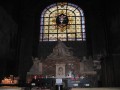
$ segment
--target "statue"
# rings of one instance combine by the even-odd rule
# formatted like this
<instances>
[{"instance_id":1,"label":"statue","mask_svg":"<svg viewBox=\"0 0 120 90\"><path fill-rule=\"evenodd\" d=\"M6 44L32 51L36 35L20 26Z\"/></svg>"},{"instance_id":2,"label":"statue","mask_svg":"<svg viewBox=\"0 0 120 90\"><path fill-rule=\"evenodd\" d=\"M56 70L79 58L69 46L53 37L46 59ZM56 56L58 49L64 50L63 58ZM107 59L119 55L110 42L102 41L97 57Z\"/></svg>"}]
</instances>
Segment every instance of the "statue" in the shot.
<instances>
[{"instance_id":1,"label":"statue","mask_svg":"<svg viewBox=\"0 0 120 90\"><path fill-rule=\"evenodd\" d=\"M58 40L58 44L53 48L53 53L50 53L52 54L48 57L57 57L55 56L59 57L72 56L72 54L69 50L70 48L65 45L62 41Z\"/></svg>"},{"instance_id":2,"label":"statue","mask_svg":"<svg viewBox=\"0 0 120 90\"><path fill-rule=\"evenodd\" d=\"M35 57L37 58L33 58L32 56L33 64L29 72L34 73L39 73L40 72L40 68L41 60L40 62L39 58Z\"/></svg>"}]
</instances>

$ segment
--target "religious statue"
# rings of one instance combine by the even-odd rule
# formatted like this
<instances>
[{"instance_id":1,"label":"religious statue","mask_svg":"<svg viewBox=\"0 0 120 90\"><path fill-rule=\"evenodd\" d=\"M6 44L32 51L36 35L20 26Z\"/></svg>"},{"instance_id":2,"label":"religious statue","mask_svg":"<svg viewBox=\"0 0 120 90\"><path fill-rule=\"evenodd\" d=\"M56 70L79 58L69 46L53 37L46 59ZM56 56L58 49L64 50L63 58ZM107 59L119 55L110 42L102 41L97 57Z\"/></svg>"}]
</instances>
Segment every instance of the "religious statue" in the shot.
<instances>
[{"instance_id":1,"label":"religious statue","mask_svg":"<svg viewBox=\"0 0 120 90\"><path fill-rule=\"evenodd\" d=\"M29 72L34 73L41 73L42 71L42 65L41 60L38 59L40 58L35 57L37 58L33 58L32 56L33 63L32 67L31 67Z\"/></svg>"},{"instance_id":2,"label":"religious statue","mask_svg":"<svg viewBox=\"0 0 120 90\"><path fill-rule=\"evenodd\" d=\"M51 53L50 57L59 57L72 56L72 54L69 49L71 49L65 45L62 41L58 40L58 44L53 48L53 53Z\"/></svg>"},{"instance_id":3,"label":"religious statue","mask_svg":"<svg viewBox=\"0 0 120 90\"><path fill-rule=\"evenodd\" d=\"M84 68L83 66L85 72L92 71L94 71L93 66L93 61L91 59L87 59L84 55L82 62L80 63L83 64Z\"/></svg>"}]
</instances>

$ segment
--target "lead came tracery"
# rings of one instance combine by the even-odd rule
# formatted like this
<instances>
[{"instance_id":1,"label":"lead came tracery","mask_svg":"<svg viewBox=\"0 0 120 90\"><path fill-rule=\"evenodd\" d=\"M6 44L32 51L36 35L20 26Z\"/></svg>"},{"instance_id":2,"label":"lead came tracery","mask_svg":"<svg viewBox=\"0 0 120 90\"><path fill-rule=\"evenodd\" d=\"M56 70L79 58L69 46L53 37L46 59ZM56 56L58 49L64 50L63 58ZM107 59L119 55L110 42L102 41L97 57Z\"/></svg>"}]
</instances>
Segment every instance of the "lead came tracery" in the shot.
<instances>
[{"instance_id":1,"label":"lead came tracery","mask_svg":"<svg viewBox=\"0 0 120 90\"><path fill-rule=\"evenodd\" d=\"M40 22L41 20L40 27L40 41L57 41L59 39L62 41L84 41L86 40L85 29L85 21L83 12L81 8L76 5L70 3L62 2L63 3L58 3L50 5L51 6L46 7L41 15L41 17Z\"/></svg>"}]
</instances>

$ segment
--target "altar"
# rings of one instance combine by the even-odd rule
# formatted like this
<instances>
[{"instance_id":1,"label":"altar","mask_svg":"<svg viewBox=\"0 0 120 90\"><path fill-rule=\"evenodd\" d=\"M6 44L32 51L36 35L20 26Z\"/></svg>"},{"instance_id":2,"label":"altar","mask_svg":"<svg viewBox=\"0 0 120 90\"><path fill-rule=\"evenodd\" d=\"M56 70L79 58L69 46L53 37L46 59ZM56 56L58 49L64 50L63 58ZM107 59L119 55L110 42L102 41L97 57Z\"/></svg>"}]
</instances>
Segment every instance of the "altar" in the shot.
<instances>
[{"instance_id":1,"label":"altar","mask_svg":"<svg viewBox=\"0 0 120 90\"><path fill-rule=\"evenodd\" d=\"M91 78L92 82L96 83L96 79L97 71L94 70L97 70L95 69L100 70L101 66L100 68L100 63L99 61L95 62L91 59L88 59L85 57L84 56L82 60L77 57L73 55L72 49L71 47L67 47L62 41L58 40L58 42L54 48L53 49L52 53L49 55L48 55L46 59L42 60L42 58L40 59L36 57L31 59L33 59L33 65L30 69L28 73L27 71L27 80L30 80L31 76L37 78L35 77L40 78L59 78L64 79L64 78L68 79L75 78L73 79L78 78Z\"/></svg>"},{"instance_id":2,"label":"altar","mask_svg":"<svg viewBox=\"0 0 120 90\"><path fill-rule=\"evenodd\" d=\"M28 75L33 74L33 75L37 75L38 73L38 75L42 74L43 75L47 75L49 77L53 77L51 76L57 77L64 78L68 76L70 76L74 74L75 75L79 75L80 71L80 59L74 56L73 57L73 52L69 50L72 48L66 46L63 42L59 40L57 44L53 49L53 52L48 56L47 57L45 60L41 60L37 58L33 58L33 65L30 70L31 71L27 72ZM60 72L61 68L63 70L61 75L63 76L60 76Z\"/></svg>"}]
</instances>

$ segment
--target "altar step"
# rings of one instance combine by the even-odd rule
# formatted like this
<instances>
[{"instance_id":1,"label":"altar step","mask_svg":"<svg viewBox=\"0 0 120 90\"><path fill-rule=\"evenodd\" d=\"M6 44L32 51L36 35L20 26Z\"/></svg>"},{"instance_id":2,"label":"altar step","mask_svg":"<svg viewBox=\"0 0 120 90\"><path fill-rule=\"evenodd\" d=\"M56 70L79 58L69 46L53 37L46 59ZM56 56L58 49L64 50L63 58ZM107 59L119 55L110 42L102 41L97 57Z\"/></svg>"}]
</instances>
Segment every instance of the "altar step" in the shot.
<instances>
[{"instance_id":1,"label":"altar step","mask_svg":"<svg viewBox=\"0 0 120 90\"><path fill-rule=\"evenodd\" d=\"M107 87L109 88L105 87L107 88L73 88L70 90L120 90L120 87Z\"/></svg>"},{"instance_id":2,"label":"altar step","mask_svg":"<svg viewBox=\"0 0 120 90\"><path fill-rule=\"evenodd\" d=\"M31 90L51 90L47 88L42 88L36 87L38 88L31 88Z\"/></svg>"}]
</instances>

